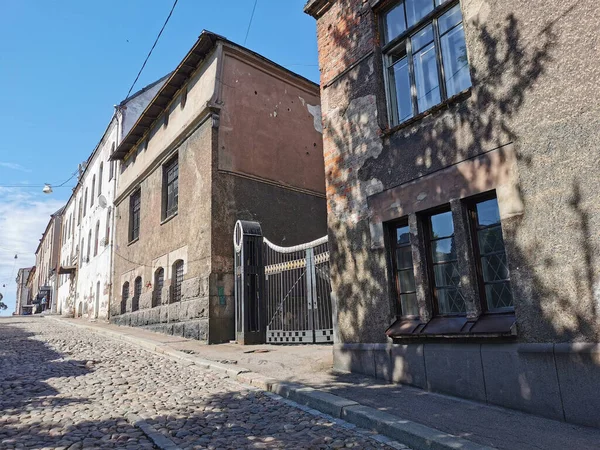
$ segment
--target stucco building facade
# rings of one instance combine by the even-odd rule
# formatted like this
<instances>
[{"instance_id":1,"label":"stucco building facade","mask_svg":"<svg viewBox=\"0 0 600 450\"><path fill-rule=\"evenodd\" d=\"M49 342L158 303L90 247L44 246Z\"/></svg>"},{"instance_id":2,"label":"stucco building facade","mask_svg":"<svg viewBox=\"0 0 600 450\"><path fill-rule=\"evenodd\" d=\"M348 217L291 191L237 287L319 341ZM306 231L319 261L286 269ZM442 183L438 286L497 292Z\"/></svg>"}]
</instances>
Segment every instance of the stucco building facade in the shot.
<instances>
[{"instance_id":1,"label":"stucco building facade","mask_svg":"<svg viewBox=\"0 0 600 450\"><path fill-rule=\"evenodd\" d=\"M111 303L111 321L201 340L210 343L224 342L234 338L233 227L238 219L256 220L262 224L266 235L281 244L292 245L322 236L326 231L322 144L318 86L264 58L213 33L203 32L193 47L169 78L117 149L113 158L122 161L115 203L116 211L114 281Z\"/></svg>"},{"instance_id":2,"label":"stucco building facade","mask_svg":"<svg viewBox=\"0 0 600 450\"><path fill-rule=\"evenodd\" d=\"M16 280L17 290L16 295L15 310L14 315L30 314L32 313L31 294L27 285L27 280L33 268L29 267L30 268L20 268L17 273Z\"/></svg>"},{"instance_id":3,"label":"stucco building facade","mask_svg":"<svg viewBox=\"0 0 600 450\"><path fill-rule=\"evenodd\" d=\"M77 184L64 209L61 245L58 294L63 315L94 319L107 320L109 311L108 305L112 271L112 231L114 224L114 209L113 202L119 167L117 161L108 161L123 135L127 134L133 124L164 82L164 77L145 87L117 105L109 123L100 141L88 158L80 167Z\"/></svg>"},{"instance_id":4,"label":"stucco building facade","mask_svg":"<svg viewBox=\"0 0 600 450\"><path fill-rule=\"evenodd\" d=\"M482 0L443 1L391 0L310 0L304 10L317 19L331 262L331 278L337 309L335 367L580 424L600 426L600 316L600 249L597 163L599 126L599 47L590 44L587 37L596 35L600 9L594 1L568 1L559 3Z\"/></svg>"},{"instance_id":5,"label":"stucco building facade","mask_svg":"<svg viewBox=\"0 0 600 450\"><path fill-rule=\"evenodd\" d=\"M63 207L51 215L50 219L41 238L35 254L36 258L36 270L34 274L34 282L32 296L32 303L39 306L33 312L44 310L55 312L60 312L57 304L58 292L58 275L61 239ZM42 302L45 297L46 301L45 305L42 309Z\"/></svg>"}]
</instances>

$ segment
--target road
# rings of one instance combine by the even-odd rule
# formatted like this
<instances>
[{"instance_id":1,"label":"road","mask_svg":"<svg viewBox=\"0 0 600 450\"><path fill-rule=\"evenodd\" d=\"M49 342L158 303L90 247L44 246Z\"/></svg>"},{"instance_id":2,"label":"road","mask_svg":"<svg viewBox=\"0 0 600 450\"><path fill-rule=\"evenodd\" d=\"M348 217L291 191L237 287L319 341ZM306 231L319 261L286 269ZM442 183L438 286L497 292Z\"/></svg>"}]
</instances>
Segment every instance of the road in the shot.
<instances>
[{"instance_id":1,"label":"road","mask_svg":"<svg viewBox=\"0 0 600 450\"><path fill-rule=\"evenodd\" d=\"M0 319L0 448L70 449L95 448L149 449L158 448L134 417L141 417L152 429L171 441L174 446L186 449L235 449L239 448L332 449L338 448L379 449L407 448L399 444L391 446L376 440L367 432L347 426L326 416L312 414L274 396L230 380L226 376L184 364L100 334L48 319L16 317Z\"/></svg>"}]
</instances>

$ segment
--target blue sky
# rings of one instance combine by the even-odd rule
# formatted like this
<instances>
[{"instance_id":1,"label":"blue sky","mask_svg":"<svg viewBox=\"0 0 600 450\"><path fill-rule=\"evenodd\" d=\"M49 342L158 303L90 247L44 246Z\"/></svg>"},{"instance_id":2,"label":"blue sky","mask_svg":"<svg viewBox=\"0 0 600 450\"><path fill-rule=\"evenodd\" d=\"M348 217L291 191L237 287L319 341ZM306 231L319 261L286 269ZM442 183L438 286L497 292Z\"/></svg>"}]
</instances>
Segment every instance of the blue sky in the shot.
<instances>
[{"instance_id":1,"label":"blue sky","mask_svg":"<svg viewBox=\"0 0 600 450\"><path fill-rule=\"evenodd\" d=\"M3 104L0 110L0 257L0 291L9 307L5 315L14 312L15 278L18 268L35 264L34 252L51 213L64 204L74 183L56 189L52 195L42 194L39 184L64 182L88 156L100 139L117 103L125 97L172 5L173 0L0 0L0 82ZM255 0L180 0L134 91L154 81L175 68L204 28L217 33L243 45ZM303 13L304 0L259 0L245 46L316 82L319 78L315 20Z\"/></svg>"}]
</instances>

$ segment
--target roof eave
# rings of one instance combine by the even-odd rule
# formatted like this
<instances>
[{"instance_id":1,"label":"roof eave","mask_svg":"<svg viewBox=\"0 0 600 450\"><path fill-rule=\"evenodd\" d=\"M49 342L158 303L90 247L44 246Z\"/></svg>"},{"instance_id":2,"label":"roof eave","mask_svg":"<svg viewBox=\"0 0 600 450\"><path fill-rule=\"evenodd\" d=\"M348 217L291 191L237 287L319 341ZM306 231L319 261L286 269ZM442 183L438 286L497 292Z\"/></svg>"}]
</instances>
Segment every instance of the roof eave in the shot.
<instances>
[{"instance_id":1,"label":"roof eave","mask_svg":"<svg viewBox=\"0 0 600 450\"><path fill-rule=\"evenodd\" d=\"M188 80L190 76L213 48L219 39L225 40L226 39L214 33L203 30L195 44L172 73L142 113L127 135L122 141L111 156L109 160L123 160L129 152L150 129L155 119L161 115L164 110L170 103L175 94ZM158 110L151 115L153 120L147 121L151 109ZM145 120L149 123L144 124Z\"/></svg>"}]
</instances>

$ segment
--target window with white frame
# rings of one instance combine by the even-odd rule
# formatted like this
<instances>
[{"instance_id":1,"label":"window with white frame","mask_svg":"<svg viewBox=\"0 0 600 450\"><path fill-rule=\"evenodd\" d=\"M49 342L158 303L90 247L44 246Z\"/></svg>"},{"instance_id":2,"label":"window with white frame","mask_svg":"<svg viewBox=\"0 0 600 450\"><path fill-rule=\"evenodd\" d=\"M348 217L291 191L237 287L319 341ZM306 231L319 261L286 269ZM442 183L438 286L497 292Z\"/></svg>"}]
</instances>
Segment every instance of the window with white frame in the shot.
<instances>
[{"instance_id":1,"label":"window with white frame","mask_svg":"<svg viewBox=\"0 0 600 450\"><path fill-rule=\"evenodd\" d=\"M400 124L426 111L469 88L471 83L460 2L445 0L404 0L394 4L382 16L384 66L387 89L390 120L392 126Z\"/></svg>"}]
</instances>

